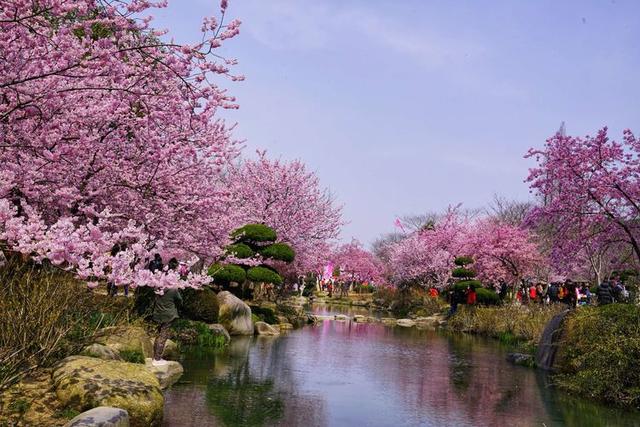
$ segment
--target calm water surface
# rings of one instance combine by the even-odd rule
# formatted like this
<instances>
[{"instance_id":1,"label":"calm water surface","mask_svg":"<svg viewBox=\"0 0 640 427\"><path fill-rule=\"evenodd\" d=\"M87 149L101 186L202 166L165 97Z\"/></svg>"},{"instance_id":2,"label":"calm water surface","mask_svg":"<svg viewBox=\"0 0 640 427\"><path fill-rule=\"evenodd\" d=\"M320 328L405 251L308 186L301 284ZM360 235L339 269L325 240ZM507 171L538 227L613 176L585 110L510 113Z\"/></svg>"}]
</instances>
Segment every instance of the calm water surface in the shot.
<instances>
[{"instance_id":1,"label":"calm water surface","mask_svg":"<svg viewBox=\"0 0 640 427\"><path fill-rule=\"evenodd\" d=\"M326 321L316 326L306 327L277 338L263 337L234 338L226 350L219 353L191 351L184 358L185 376L166 395L164 425L173 427L194 426L473 426L640 426L640 414L608 408L555 391L546 385L545 378L534 370L510 365L505 360L505 350L494 342L463 335L450 336L431 331L346 322ZM315 307L316 313L371 314L366 311L342 307Z\"/></svg>"}]
</instances>

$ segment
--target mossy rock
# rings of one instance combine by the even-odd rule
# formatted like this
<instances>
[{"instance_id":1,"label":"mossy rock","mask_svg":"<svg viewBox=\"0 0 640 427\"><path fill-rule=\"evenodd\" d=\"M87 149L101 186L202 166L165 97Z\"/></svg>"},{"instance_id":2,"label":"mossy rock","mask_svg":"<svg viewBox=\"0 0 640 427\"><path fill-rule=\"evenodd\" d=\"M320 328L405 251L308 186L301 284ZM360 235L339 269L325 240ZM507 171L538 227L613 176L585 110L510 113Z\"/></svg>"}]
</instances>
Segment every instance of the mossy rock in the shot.
<instances>
[{"instance_id":1,"label":"mossy rock","mask_svg":"<svg viewBox=\"0 0 640 427\"><path fill-rule=\"evenodd\" d=\"M252 305L250 306L252 313L256 315L259 319L269 324L279 324L276 313L275 308L259 306L257 305Z\"/></svg>"},{"instance_id":2,"label":"mossy rock","mask_svg":"<svg viewBox=\"0 0 640 427\"><path fill-rule=\"evenodd\" d=\"M257 266L250 268L247 272L247 276L248 280L258 283L269 283L277 285L281 285L283 283L283 279L278 273L271 269L264 266Z\"/></svg>"},{"instance_id":3,"label":"mossy rock","mask_svg":"<svg viewBox=\"0 0 640 427\"><path fill-rule=\"evenodd\" d=\"M219 307L216 294L212 289L204 288L199 290L187 288L181 292L183 303L181 311L183 317L191 320L202 321L206 323L217 323Z\"/></svg>"},{"instance_id":4,"label":"mossy rock","mask_svg":"<svg viewBox=\"0 0 640 427\"><path fill-rule=\"evenodd\" d=\"M153 345L150 337L142 327L136 327L130 326L128 327L112 327L101 329L94 340L96 343L104 345L111 348L119 353L123 351L131 353L138 353L142 354L143 358L148 358L153 356Z\"/></svg>"},{"instance_id":5,"label":"mossy rock","mask_svg":"<svg viewBox=\"0 0 640 427\"><path fill-rule=\"evenodd\" d=\"M245 280L246 276L246 271L241 267L237 265L231 264L214 264L209 267L208 274L212 277L215 282L222 283L228 283L232 282L241 283Z\"/></svg>"},{"instance_id":6,"label":"mossy rock","mask_svg":"<svg viewBox=\"0 0 640 427\"><path fill-rule=\"evenodd\" d=\"M255 251L251 247L244 243L237 243L228 246L225 248L225 252L230 255L234 256L241 259L250 258L255 255Z\"/></svg>"},{"instance_id":7,"label":"mossy rock","mask_svg":"<svg viewBox=\"0 0 640 427\"><path fill-rule=\"evenodd\" d=\"M115 361L108 361L100 359L82 356L71 356L61 361L54 369L52 377L56 395L59 401L66 407L80 411L84 411L99 406L107 406L120 408L126 410L129 414L132 427L153 426L159 426L162 420L163 408L163 397L158 379L144 365Z\"/></svg>"},{"instance_id":8,"label":"mossy rock","mask_svg":"<svg viewBox=\"0 0 640 427\"><path fill-rule=\"evenodd\" d=\"M251 308L248 305L231 293L227 291L222 291L217 295L220 308L219 315L219 321L229 333L231 335L253 335L254 331Z\"/></svg>"},{"instance_id":9,"label":"mossy rock","mask_svg":"<svg viewBox=\"0 0 640 427\"><path fill-rule=\"evenodd\" d=\"M295 253L293 249L288 245L284 243L275 243L261 249L259 252L264 258L278 260L286 262L292 262L295 258Z\"/></svg>"},{"instance_id":10,"label":"mossy rock","mask_svg":"<svg viewBox=\"0 0 640 427\"><path fill-rule=\"evenodd\" d=\"M272 242L277 239L277 235L274 229L264 224L248 224L235 230L231 234L231 239L242 242Z\"/></svg>"}]
</instances>

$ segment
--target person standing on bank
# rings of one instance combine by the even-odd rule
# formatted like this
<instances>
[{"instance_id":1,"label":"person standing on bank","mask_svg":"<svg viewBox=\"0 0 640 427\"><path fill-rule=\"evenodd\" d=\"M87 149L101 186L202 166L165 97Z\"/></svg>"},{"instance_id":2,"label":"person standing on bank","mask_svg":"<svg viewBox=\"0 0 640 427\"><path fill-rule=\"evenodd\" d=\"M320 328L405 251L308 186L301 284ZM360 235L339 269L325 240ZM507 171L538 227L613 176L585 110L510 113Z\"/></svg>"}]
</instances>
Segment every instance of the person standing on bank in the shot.
<instances>
[{"instance_id":1,"label":"person standing on bank","mask_svg":"<svg viewBox=\"0 0 640 427\"><path fill-rule=\"evenodd\" d=\"M177 307L182 304L182 298L178 289L166 289L162 295L156 294L153 309L152 320L158 324L158 334L154 342L153 357L152 365L157 366L165 365L167 363L162 357L165 345L170 333L170 327L172 322L179 317Z\"/></svg>"}]
</instances>

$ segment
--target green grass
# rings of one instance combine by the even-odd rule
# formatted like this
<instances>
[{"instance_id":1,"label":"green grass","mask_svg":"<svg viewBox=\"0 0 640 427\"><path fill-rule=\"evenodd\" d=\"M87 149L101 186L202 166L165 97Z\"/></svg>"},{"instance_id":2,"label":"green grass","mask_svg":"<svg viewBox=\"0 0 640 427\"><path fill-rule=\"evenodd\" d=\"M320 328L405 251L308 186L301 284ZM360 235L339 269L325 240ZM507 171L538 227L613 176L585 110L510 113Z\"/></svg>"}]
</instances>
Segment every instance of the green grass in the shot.
<instances>
[{"instance_id":1,"label":"green grass","mask_svg":"<svg viewBox=\"0 0 640 427\"><path fill-rule=\"evenodd\" d=\"M130 363L143 364L145 363L145 361L143 353L138 350L121 350L119 353L122 359L125 361Z\"/></svg>"},{"instance_id":2,"label":"green grass","mask_svg":"<svg viewBox=\"0 0 640 427\"><path fill-rule=\"evenodd\" d=\"M622 406L640 408L640 371L637 366L640 355L640 308L630 304L611 304L599 307L586 307L575 310L565 321L565 326L556 364L559 373L554 377L555 382L562 388L573 393Z\"/></svg>"}]
</instances>

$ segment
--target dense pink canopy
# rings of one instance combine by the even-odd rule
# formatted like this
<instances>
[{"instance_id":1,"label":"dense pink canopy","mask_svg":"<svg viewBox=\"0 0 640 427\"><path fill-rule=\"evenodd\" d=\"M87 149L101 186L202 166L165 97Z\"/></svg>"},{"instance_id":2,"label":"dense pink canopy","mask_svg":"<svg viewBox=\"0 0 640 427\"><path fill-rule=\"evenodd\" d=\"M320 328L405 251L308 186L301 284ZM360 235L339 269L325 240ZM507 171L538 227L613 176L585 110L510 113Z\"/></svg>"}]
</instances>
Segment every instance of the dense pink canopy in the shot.
<instances>
[{"instance_id":1,"label":"dense pink canopy","mask_svg":"<svg viewBox=\"0 0 640 427\"><path fill-rule=\"evenodd\" d=\"M355 240L351 242L340 246L331 254L331 261L333 265L340 268L340 278L343 280L354 280L360 282L372 282L376 284L380 284L384 283L384 265L370 252L364 249L359 241Z\"/></svg>"},{"instance_id":2,"label":"dense pink canopy","mask_svg":"<svg viewBox=\"0 0 640 427\"><path fill-rule=\"evenodd\" d=\"M143 284L164 286L163 280L151 278L144 267L150 254L167 247L210 258L218 253L234 221L227 210L229 194L220 186L220 175L226 164L237 156L240 149L216 114L217 108L235 108L234 99L215 83L217 75L237 80L227 69L235 61L222 59L214 53L224 40L238 34L239 20L222 25L212 18L205 18L202 28L203 36L199 42L186 46L164 41L163 33L150 28L148 10L155 3L141 0L110 2L98 0L0 0L0 144L0 240L12 249L48 258L62 267L77 267L81 277L105 277L119 284ZM114 258L106 255L116 242L128 243L128 249Z\"/></svg>"}]
</instances>

